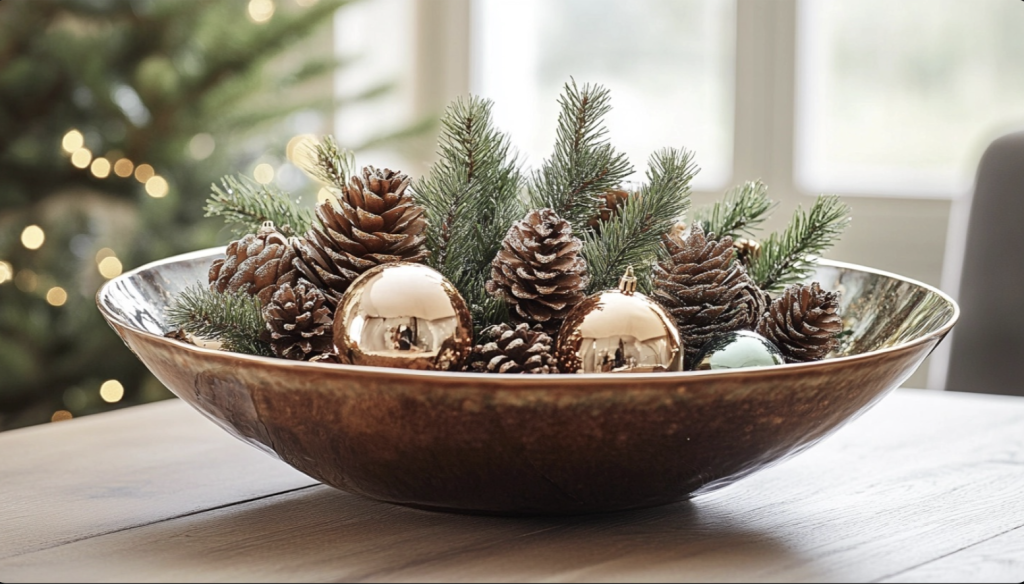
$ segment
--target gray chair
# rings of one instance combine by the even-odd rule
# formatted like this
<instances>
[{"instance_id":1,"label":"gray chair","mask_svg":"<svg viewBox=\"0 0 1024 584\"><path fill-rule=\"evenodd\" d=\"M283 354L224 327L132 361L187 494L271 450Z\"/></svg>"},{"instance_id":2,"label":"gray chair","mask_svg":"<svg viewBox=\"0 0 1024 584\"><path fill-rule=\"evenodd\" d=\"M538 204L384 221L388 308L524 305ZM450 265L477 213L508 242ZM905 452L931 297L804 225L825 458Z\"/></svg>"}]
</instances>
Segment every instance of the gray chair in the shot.
<instances>
[{"instance_id":1,"label":"gray chair","mask_svg":"<svg viewBox=\"0 0 1024 584\"><path fill-rule=\"evenodd\" d=\"M945 388L949 390L1024 396L1024 131L1000 137L988 146L979 163L968 225L959 296L961 317L954 329Z\"/></svg>"}]
</instances>

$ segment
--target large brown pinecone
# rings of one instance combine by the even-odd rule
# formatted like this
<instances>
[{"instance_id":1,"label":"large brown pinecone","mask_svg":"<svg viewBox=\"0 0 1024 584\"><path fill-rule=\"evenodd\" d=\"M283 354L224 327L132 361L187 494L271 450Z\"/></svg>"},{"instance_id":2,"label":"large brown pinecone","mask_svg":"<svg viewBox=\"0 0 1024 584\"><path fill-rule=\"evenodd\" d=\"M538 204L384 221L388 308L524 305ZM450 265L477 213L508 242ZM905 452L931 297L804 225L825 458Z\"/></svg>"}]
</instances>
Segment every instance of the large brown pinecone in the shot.
<instances>
[{"instance_id":1,"label":"large brown pinecone","mask_svg":"<svg viewBox=\"0 0 1024 584\"><path fill-rule=\"evenodd\" d=\"M507 324L494 325L481 333L482 343L475 346L469 357L467 369L475 372L540 374L557 373L557 361L552 354L553 340L539 324L531 328L527 323L521 323L514 328Z\"/></svg>"},{"instance_id":2,"label":"large brown pinecone","mask_svg":"<svg viewBox=\"0 0 1024 584\"><path fill-rule=\"evenodd\" d=\"M836 348L839 342L838 336L842 331L843 325L839 310L839 293L821 290L817 281L810 284L790 286L774 300L758 324L758 332L777 346L790 363L819 360Z\"/></svg>"},{"instance_id":3,"label":"large brown pinecone","mask_svg":"<svg viewBox=\"0 0 1024 584\"><path fill-rule=\"evenodd\" d=\"M262 339L270 344L275 354L286 359L299 360L311 360L333 352L333 317L331 309L327 305L325 295L318 289L307 282L303 281L295 285L284 284L273 294L270 303L265 306L262 313L267 326Z\"/></svg>"},{"instance_id":4,"label":"large brown pinecone","mask_svg":"<svg viewBox=\"0 0 1024 584\"><path fill-rule=\"evenodd\" d=\"M226 251L226 258L217 260L211 266L208 275L211 290L219 292L243 292L258 296L263 306L269 302L272 294L283 284L296 282L299 274L292 264L296 256L292 246L274 227L271 222L266 222L256 235L250 234L230 243Z\"/></svg>"},{"instance_id":5,"label":"large brown pinecone","mask_svg":"<svg viewBox=\"0 0 1024 584\"><path fill-rule=\"evenodd\" d=\"M654 297L676 318L684 345L687 367L709 338L721 333L754 328L766 309L768 298L750 278L741 264L733 261L734 248L731 237L715 239L713 234L706 236L700 224L695 224L687 231L674 230L662 238L668 257L654 266Z\"/></svg>"},{"instance_id":6,"label":"large brown pinecone","mask_svg":"<svg viewBox=\"0 0 1024 584\"><path fill-rule=\"evenodd\" d=\"M489 293L505 300L514 307L512 318L518 322L540 323L548 332L553 332L571 309L585 297L585 289L589 281L586 262L580 254L582 242L572 235L572 228L569 222L562 219L551 209L533 210L522 220L515 223L506 234L501 249L492 262L491 278L485 285Z\"/></svg>"},{"instance_id":7,"label":"large brown pinecone","mask_svg":"<svg viewBox=\"0 0 1024 584\"><path fill-rule=\"evenodd\" d=\"M588 226L594 229L600 229L601 225L620 213L622 206L631 195L629 191L621 189L612 189L600 196L598 205L597 214L588 221Z\"/></svg>"},{"instance_id":8,"label":"large brown pinecone","mask_svg":"<svg viewBox=\"0 0 1024 584\"><path fill-rule=\"evenodd\" d=\"M340 195L337 204L327 201L318 205L316 212L319 223L305 237L296 240L297 259L294 263L303 276L326 293L330 306L335 306L352 281L365 271L380 264L396 262L420 262L430 254L424 247L426 223L424 208L415 204L409 186L411 179L405 174L387 169L381 170L368 166L363 169L361 176L353 176Z\"/></svg>"}]
</instances>

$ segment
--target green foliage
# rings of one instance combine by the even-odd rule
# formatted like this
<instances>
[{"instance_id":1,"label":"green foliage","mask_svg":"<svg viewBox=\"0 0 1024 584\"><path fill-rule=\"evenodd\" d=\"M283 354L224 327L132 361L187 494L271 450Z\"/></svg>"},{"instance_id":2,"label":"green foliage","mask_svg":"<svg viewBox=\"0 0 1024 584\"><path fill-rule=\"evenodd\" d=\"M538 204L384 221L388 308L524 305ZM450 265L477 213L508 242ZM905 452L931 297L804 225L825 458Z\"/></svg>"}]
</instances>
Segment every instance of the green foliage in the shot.
<instances>
[{"instance_id":1,"label":"green foliage","mask_svg":"<svg viewBox=\"0 0 1024 584\"><path fill-rule=\"evenodd\" d=\"M565 85L564 92L559 99L560 110L554 153L533 176L530 186L530 200L533 208L551 208L572 224L575 233L579 235L588 230L587 223L595 214L599 196L617 186L634 171L625 154L616 151L607 139L607 130L603 124L603 118L611 110L609 90L601 86L586 84L580 89L574 80Z\"/></svg>"},{"instance_id":2,"label":"green foliage","mask_svg":"<svg viewBox=\"0 0 1024 584\"><path fill-rule=\"evenodd\" d=\"M488 100L472 96L454 101L447 109L441 121L441 132L438 140L439 158L425 179L416 183L416 201L425 207L429 225L426 245L431 252L430 265L450 279L469 304L476 326L481 328L504 321L507 309L504 304L485 293L484 284L490 276L490 266L509 227L525 213L518 196L524 184L524 178L507 136L494 128L491 118L492 103Z\"/></svg>"},{"instance_id":3,"label":"green foliage","mask_svg":"<svg viewBox=\"0 0 1024 584\"><path fill-rule=\"evenodd\" d=\"M812 206L809 212L804 212L802 208L797 209L790 223L782 233L773 233L767 240L763 241L760 254L749 266L749 272L758 286L767 291L777 291L790 284L801 281L812 274L814 269L814 256L818 256L834 244L849 223L849 208L835 195L820 195Z\"/></svg>"},{"instance_id":4,"label":"green foliage","mask_svg":"<svg viewBox=\"0 0 1024 584\"><path fill-rule=\"evenodd\" d=\"M273 185L262 185L243 175L235 177L226 176L221 179L221 185L212 184L212 193L207 201L206 217L221 217L232 229L236 237L257 232L264 221L272 221L277 229L284 235L289 237L305 233L311 227L313 219L311 211L307 208L300 207L289 195Z\"/></svg>"},{"instance_id":5,"label":"green foliage","mask_svg":"<svg viewBox=\"0 0 1024 584\"><path fill-rule=\"evenodd\" d=\"M177 297L167 311L168 323L177 330L182 330L203 339L221 341L225 350L253 355L274 356L269 345L259 339L266 326L261 313L260 301L254 296L242 292L230 293L219 293L199 284L184 289Z\"/></svg>"},{"instance_id":6,"label":"green foliage","mask_svg":"<svg viewBox=\"0 0 1024 584\"><path fill-rule=\"evenodd\" d=\"M343 191L349 178L355 171L355 162L353 153L345 149L339 147L333 136L325 136L322 140L305 145L307 157L303 160L302 167L305 171L318 180L324 183L331 189L337 192Z\"/></svg>"},{"instance_id":7,"label":"green foliage","mask_svg":"<svg viewBox=\"0 0 1024 584\"><path fill-rule=\"evenodd\" d=\"M591 278L588 293L615 287L628 266L632 266L642 287L649 283L649 273L661 245L661 238L686 211L690 205L690 183L698 171L692 152L668 148L652 153L646 182L637 193L627 198L618 213L602 223L600 229L583 231L583 251Z\"/></svg>"},{"instance_id":8,"label":"green foliage","mask_svg":"<svg viewBox=\"0 0 1024 584\"><path fill-rule=\"evenodd\" d=\"M710 206L701 208L694 216L694 222L700 222L705 233L713 233L719 238L728 236L735 239L744 235L752 236L777 205L768 197L766 185L761 180L747 182L729 190L723 198Z\"/></svg>"}]
</instances>

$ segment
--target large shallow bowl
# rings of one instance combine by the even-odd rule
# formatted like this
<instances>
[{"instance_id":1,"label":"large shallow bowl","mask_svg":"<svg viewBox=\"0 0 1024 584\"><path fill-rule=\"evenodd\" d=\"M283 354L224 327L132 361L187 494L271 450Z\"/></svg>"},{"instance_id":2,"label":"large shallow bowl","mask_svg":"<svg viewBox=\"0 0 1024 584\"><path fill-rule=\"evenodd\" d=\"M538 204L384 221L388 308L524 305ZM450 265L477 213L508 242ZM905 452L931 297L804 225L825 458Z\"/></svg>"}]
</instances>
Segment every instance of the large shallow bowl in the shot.
<instances>
[{"instance_id":1,"label":"large shallow bowl","mask_svg":"<svg viewBox=\"0 0 1024 584\"><path fill-rule=\"evenodd\" d=\"M233 435L325 483L375 499L425 508L502 514L587 513L666 504L719 488L809 447L848 422L906 379L954 325L959 309L947 295L922 283L858 266L822 261L815 278L825 288L841 291L847 334L835 357L814 363L742 370L675 373L523 376L433 372L295 362L209 350L166 338L165 310L174 295L186 286L205 279L209 264L223 252L220 248L175 257L149 265L109 281L97 295L101 312L130 348L175 394Z\"/></svg>"}]
</instances>

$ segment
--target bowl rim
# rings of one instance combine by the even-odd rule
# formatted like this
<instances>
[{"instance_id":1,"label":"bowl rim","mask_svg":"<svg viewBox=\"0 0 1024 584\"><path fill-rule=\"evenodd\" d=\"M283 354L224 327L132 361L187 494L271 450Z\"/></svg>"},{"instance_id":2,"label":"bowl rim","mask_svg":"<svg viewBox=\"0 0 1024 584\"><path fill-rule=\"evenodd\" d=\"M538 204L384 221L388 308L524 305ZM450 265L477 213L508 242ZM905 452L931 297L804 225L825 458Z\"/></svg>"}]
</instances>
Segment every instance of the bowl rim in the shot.
<instances>
[{"instance_id":1,"label":"bowl rim","mask_svg":"<svg viewBox=\"0 0 1024 584\"><path fill-rule=\"evenodd\" d=\"M95 295L98 308L108 323L127 329L154 342L179 350L217 358L227 358L290 370L309 368L320 372L335 371L339 373L380 375L387 374L400 378L424 378L439 381L476 380L495 385L550 385L554 379L575 385L597 382L623 382L625 377L620 373L587 373L548 375L507 375L454 371L432 371L298 361L217 350L189 344L135 327L108 310L102 301L116 285L148 270L165 265L207 257L225 252L226 245L180 254L151 262L124 273L104 283ZM789 363L782 366L764 366L739 369L650 373L632 373L627 376L631 382L649 380L682 382L710 377L736 377L774 375L787 375L798 370L811 371L840 364L871 360L885 354L905 351L944 337L958 321L961 309L950 295L931 285L901 275L856 264L819 258L817 262L823 266L847 269L882 276L920 287L939 296L953 309L947 321L936 330L911 341L863 353L803 363Z\"/></svg>"}]
</instances>

